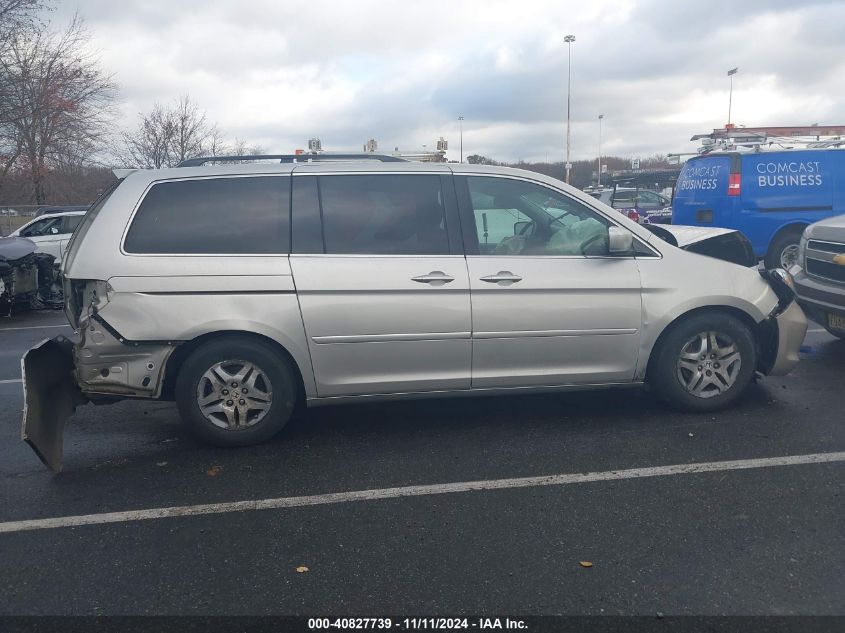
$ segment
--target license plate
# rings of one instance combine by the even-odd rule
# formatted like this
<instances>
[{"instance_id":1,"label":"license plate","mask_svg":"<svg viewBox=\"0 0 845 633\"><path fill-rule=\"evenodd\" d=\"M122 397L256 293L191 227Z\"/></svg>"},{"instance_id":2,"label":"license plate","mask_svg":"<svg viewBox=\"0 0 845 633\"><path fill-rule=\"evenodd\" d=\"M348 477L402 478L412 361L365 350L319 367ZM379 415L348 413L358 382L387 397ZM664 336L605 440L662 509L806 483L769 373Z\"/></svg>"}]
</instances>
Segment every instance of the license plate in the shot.
<instances>
[{"instance_id":1,"label":"license plate","mask_svg":"<svg viewBox=\"0 0 845 633\"><path fill-rule=\"evenodd\" d=\"M828 323L828 327L832 329L841 331L845 332L845 317L833 314L828 314L827 317Z\"/></svg>"}]
</instances>

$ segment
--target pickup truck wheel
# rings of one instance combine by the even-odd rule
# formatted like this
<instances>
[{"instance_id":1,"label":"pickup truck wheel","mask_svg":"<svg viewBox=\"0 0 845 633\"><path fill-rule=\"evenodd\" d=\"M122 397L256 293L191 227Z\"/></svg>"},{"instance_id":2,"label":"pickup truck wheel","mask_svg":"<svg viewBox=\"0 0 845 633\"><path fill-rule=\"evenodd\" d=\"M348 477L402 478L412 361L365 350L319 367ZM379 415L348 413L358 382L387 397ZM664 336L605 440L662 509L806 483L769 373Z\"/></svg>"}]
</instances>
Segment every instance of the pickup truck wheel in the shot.
<instances>
[{"instance_id":1,"label":"pickup truck wheel","mask_svg":"<svg viewBox=\"0 0 845 633\"><path fill-rule=\"evenodd\" d=\"M285 426L294 410L297 392L292 371L285 359L252 338L234 336L208 342L197 349L186 359L179 372L176 384L176 398L182 421L191 432L205 442L219 446L243 446L263 442L279 432Z\"/></svg>"},{"instance_id":2,"label":"pickup truck wheel","mask_svg":"<svg viewBox=\"0 0 845 633\"><path fill-rule=\"evenodd\" d=\"M802 235L802 231L798 229L789 230L775 237L770 244L769 248L764 260L765 269L782 268L787 270L793 265L798 263L798 252L800 239Z\"/></svg>"},{"instance_id":3,"label":"pickup truck wheel","mask_svg":"<svg viewBox=\"0 0 845 633\"><path fill-rule=\"evenodd\" d=\"M690 317L674 326L655 351L656 355L649 382L665 402L676 409L693 412L713 411L727 406L735 401L752 381L757 363L755 342L751 331L742 321L728 314L711 312Z\"/></svg>"}]
</instances>

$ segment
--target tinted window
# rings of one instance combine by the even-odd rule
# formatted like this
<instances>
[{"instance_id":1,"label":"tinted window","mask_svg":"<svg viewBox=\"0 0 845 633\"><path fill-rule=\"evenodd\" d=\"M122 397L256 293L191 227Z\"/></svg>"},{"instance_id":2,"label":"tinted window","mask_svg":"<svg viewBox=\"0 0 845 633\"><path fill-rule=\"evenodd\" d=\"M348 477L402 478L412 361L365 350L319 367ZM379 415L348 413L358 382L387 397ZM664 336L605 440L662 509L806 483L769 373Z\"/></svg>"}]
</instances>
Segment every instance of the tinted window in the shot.
<instances>
[{"instance_id":1,"label":"tinted window","mask_svg":"<svg viewBox=\"0 0 845 633\"><path fill-rule=\"evenodd\" d=\"M445 206L440 177L435 175L344 175L340 176L320 176L319 181L326 252L336 254L449 254L449 246L445 223Z\"/></svg>"},{"instance_id":2,"label":"tinted window","mask_svg":"<svg viewBox=\"0 0 845 633\"><path fill-rule=\"evenodd\" d=\"M63 230L64 233L73 233L73 232L82 220L84 216L80 215L74 216L66 216L65 218Z\"/></svg>"},{"instance_id":3,"label":"tinted window","mask_svg":"<svg viewBox=\"0 0 845 633\"><path fill-rule=\"evenodd\" d=\"M289 252L289 215L290 177L240 177L193 180L155 184L148 192L136 214L125 241L125 251L135 253L218 254L276 254Z\"/></svg>"},{"instance_id":4,"label":"tinted window","mask_svg":"<svg viewBox=\"0 0 845 633\"><path fill-rule=\"evenodd\" d=\"M602 255L607 253L608 241L608 221L585 205L553 190L528 182L504 178L468 177L469 198L472 202L480 255Z\"/></svg>"},{"instance_id":5,"label":"tinted window","mask_svg":"<svg viewBox=\"0 0 845 633\"><path fill-rule=\"evenodd\" d=\"M293 178L292 191L292 252L300 254L324 253L321 224L319 196L316 176L298 176Z\"/></svg>"}]
</instances>

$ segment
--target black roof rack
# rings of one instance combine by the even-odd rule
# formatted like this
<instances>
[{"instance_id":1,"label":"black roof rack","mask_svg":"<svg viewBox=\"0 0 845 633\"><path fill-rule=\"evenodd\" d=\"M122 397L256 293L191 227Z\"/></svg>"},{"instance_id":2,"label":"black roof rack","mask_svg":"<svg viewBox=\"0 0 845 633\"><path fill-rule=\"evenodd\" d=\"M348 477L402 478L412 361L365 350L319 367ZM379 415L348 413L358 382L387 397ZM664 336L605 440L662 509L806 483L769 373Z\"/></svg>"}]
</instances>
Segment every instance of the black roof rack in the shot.
<instances>
[{"instance_id":1,"label":"black roof rack","mask_svg":"<svg viewBox=\"0 0 845 633\"><path fill-rule=\"evenodd\" d=\"M265 160L277 160L281 163L287 163L340 160L374 160L382 162L407 162L405 159L395 156L367 153L328 153L312 154L293 154L253 155L221 156L199 157L187 159L179 163L178 167L191 167L200 166L210 162L235 162Z\"/></svg>"},{"instance_id":2,"label":"black roof rack","mask_svg":"<svg viewBox=\"0 0 845 633\"><path fill-rule=\"evenodd\" d=\"M612 175L604 180L612 185L634 185L663 183L674 184L680 174L681 168L645 170L635 173Z\"/></svg>"}]
</instances>

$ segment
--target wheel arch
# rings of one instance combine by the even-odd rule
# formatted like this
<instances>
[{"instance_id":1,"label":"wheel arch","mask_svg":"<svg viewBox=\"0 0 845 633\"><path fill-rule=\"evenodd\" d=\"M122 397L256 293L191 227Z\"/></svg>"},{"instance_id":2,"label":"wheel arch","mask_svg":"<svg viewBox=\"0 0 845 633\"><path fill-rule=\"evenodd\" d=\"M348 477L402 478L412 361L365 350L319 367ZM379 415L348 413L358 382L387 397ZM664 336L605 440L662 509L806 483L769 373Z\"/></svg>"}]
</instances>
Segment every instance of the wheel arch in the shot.
<instances>
[{"instance_id":1,"label":"wheel arch","mask_svg":"<svg viewBox=\"0 0 845 633\"><path fill-rule=\"evenodd\" d=\"M777 229L772 236L767 247L766 253L767 257L771 252L772 245L780 238L785 235L791 233L802 233L811 222L795 221L791 221Z\"/></svg>"},{"instance_id":2,"label":"wheel arch","mask_svg":"<svg viewBox=\"0 0 845 633\"><path fill-rule=\"evenodd\" d=\"M162 399L170 400L174 398L176 381L180 370L187 358L197 349L209 341L232 337L244 337L251 338L271 347L276 352L287 361L295 376L298 401L305 402L307 391L305 381L307 374L303 371L310 371L310 368L303 370L289 350L278 341L266 335L251 331L235 330L217 330L219 331L208 332L178 345L168 359L165 369L165 374L161 394Z\"/></svg>"},{"instance_id":3,"label":"wheel arch","mask_svg":"<svg viewBox=\"0 0 845 633\"><path fill-rule=\"evenodd\" d=\"M735 306L727 305L707 305L690 309L674 317L662 330L651 347L645 367L644 379L647 383L653 370L658 351L668 335L680 324L691 317L709 313L719 313L734 316L748 326L754 337L758 360L762 358L763 349L764 329L763 323L759 323L747 312Z\"/></svg>"}]
</instances>

